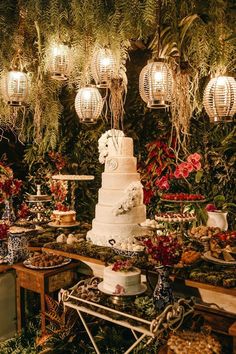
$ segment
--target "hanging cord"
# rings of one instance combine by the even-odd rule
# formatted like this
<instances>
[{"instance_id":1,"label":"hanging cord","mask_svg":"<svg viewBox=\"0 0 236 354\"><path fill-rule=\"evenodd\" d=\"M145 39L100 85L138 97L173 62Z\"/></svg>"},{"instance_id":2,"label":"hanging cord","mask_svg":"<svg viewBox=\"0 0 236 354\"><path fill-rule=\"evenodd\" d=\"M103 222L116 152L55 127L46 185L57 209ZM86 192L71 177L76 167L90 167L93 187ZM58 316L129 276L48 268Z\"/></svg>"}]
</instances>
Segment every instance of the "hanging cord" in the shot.
<instances>
[{"instance_id":1,"label":"hanging cord","mask_svg":"<svg viewBox=\"0 0 236 354\"><path fill-rule=\"evenodd\" d=\"M158 39L157 46L157 55L158 59L160 57L161 45L161 14L162 0L158 0L157 5L156 11L157 25L157 31L156 29L157 37L157 41Z\"/></svg>"}]
</instances>

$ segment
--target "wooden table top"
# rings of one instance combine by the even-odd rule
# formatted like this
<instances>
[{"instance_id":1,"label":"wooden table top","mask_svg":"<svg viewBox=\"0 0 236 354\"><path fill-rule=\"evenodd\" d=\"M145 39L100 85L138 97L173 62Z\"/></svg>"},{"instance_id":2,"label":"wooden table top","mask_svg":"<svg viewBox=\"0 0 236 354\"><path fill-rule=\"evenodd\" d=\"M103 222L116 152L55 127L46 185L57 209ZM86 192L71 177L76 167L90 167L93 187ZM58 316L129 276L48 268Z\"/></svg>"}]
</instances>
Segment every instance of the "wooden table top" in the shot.
<instances>
[{"instance_id":1,"label":"wooden table top","mask_svg":"<svg viewBox=\"0 0 236 354\"><path fill-rule=\"evenodd\" d=\"M27 274L36 275L40 277L49 277L53 275L57 274L63 271L73 269L79 265L79 262L77 261L72 261L72 262L68 264L61 267L54 268L50 269L41 270L28 268L23 265L25 264L21 263L13 264L12 267L14 269L18 272L23 272Z\"/></svg>"}]
</instances>

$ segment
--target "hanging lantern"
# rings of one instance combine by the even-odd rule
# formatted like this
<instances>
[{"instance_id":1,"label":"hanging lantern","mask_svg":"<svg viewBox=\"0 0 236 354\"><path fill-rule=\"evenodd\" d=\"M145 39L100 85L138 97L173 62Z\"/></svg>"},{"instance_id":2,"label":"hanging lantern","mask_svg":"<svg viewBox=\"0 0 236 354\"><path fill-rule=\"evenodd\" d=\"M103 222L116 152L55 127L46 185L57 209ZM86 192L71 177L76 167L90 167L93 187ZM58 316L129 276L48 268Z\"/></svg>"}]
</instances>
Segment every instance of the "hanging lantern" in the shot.
<instances>
[{"instance_id":1,"label":"hanging lantern","mask_svg":"<svg viewBox=\"0 0 236 354\"><path fill-rule=\"evenodd\" d=\"M54 79L61 81L67 80L68 77L70 73L72 64L71 60L72 58L71 50L67 45L61 44L55 44L51 46L49 54L48 62L48 66L49 70L51 73L51 77Z\"/></svg>"},{"instance_id":2,"label":"hanging lantern","mask_svg":"<svg viewBox=\"0 0 236 354\"><path fill-rule=\"evenodd\" d=\"M115 58L111 50L107 48L100 48L94 52L91 63L91 69L92 75L98 87L103 88L108 88L112 77L114 76L115 68Z\"/></svg>"},{"instance_id":3,"label":"hanging lantern","mask_svg":"<svg viewBox=\"0 0 236 354\"><path fill-rule=\"evenodd\" d=\"M140 95L144 102L146 102L148 107L157 109L166 108L170 105L171 101L172 91L172 76L171 71L168 66L166 62L162 59L158 59L157 61L148 61L148 63L142 70L140 74L139 81L139 89Z\"/></svg>"},{"instance_id":4,"label":"hanging lantern","mask_svg":"<svg viewBox=\"0 0 236 354\"><path fill-rule=\"evenodd\" d=\"M209 117L212 122L218 122L225 119L227 120L231 119L236 112L236 82L233 77L225 76L219 76L219 77L211 79L207 85L204 92L203 100L203 104Z\"/></svg>"},{"instance_id":5,"label":"hanging lantern","mask_svg":"<svg viewBox=\"0 0 236 354\"><path fill-rule=\"evenodd\" d=\"M29 84L27 75L24 72L12 70L5 74L2 79L2 93L5 100L6 100L9 105L14 106L20 106L26 103L29 93Z\"/></svg>"},{"instance_id":6,"label":"hanging lantern","mask_svg":"<svg viewBox=\"0 0 236 354\"><path fill-rule=\"evenodd\" d=\"M80 121L80 122L89 124L92 123L96 123L96 122L100 115L102 111L103 105L103 100L101 95L98 89L95 87L91 85L91 86L84 87L79 89L75 99L75 109L79 117Z\"/></svg>"}]
</instances>

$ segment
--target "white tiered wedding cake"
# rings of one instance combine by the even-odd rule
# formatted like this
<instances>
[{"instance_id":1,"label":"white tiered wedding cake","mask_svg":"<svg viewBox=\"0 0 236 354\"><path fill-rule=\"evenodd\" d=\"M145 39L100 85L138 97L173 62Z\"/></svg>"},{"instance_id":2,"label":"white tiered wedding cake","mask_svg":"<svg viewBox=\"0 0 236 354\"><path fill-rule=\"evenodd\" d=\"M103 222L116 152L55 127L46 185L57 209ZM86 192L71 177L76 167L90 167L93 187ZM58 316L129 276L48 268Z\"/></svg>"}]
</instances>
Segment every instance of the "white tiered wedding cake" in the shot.
<instances>
[{"instance_id":1,"label":"white tiered wedding cake","mask_svg":"<svg viewBox=\"0 0 236 354\"><path fill-rule=\"evenodd\" d=\"M92 229L87 233L87 239L92 241L94 244L110 246L109 240L114 239L117 243L132 242L135 236L139 236L143 234L143 229L138 225L146 220L146 208L143 202L143 194L142 185L140 181L140 175L137 171L137 159L133 155L133 138L125 137L122 131L112 129L103 134L99 140L99 161L105 164L105 171L102 175L102 186L99 190L98 201L95 212L95 218L92 223Z\"/></svg>"}]
</instances>

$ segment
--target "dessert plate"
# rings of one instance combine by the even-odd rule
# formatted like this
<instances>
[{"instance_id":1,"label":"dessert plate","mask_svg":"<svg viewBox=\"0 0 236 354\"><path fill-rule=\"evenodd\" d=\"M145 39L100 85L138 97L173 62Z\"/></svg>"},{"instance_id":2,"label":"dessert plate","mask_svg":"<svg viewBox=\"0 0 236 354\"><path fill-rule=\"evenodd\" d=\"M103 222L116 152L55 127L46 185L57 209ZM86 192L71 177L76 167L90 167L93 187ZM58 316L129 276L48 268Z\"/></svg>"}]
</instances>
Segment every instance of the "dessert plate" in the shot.
<instances>
[{"instance_id":1,"label":"dessert plate","mask_svg":"<svg viewBox=\"0 0 236 354\"><path fill-rule=\"evenodd\" d=\"M58 224L53 222L49 222L48 225L52 227L54 227L61 228L59 227L67 228L79 226L81 224L80 222L76 222L73 224L67 225L69 224Z\"/></svg>"},{"instance_id":2,"label":"dessert plate","mask_svg":"<svg viewBox=\"0 0 236 354\"><path fill-rule=\"evenodd\" d=\"M208 251L203 254L203 259L208 260L206 261L210 261L217 264L228 265L236 265L236 261L227 261L220 259L217 258L212 256L210 251Z\"/></svg>"},{"instance_id":3,"label":"dessert plate","mask_svg":"<svg viewBox=\"0 0 236 354\"><path fill-rule=\"evenodd\" d=\"M72 261L71 260L70 258L65 258L63 262L59 264L54 265L45 267L40 267L32 265L31 262L30 258L28 259L23 262L24 266L28 268L41 270L50 269L58 268L68 264Z\"/></svg>"},{"instance_id":4,"label":"dessert plate","mask_svg":"<svg viewBox=\"0 0 236 354\"><path fill-rule=\"evenodd\" d=\"M147 286L145 284L141 283L138 291L130 292L119 294L111 292L106 289L104 289L104 283L103 281L98 284L98 289L103 293L108 295L117 296L121 296L119 297L126 296L133 296L138 295L143 293L147 290Z\"/></svg>"}]
</instances>

